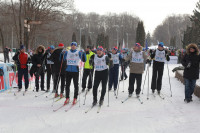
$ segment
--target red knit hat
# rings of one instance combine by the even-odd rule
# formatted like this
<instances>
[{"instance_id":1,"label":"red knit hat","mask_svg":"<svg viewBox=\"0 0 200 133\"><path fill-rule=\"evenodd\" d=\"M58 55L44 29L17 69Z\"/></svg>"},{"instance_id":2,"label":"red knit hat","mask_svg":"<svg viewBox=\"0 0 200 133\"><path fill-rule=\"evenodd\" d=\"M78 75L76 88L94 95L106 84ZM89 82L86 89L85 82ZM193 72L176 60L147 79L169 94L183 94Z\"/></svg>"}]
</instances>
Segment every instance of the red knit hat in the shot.
<instances>
[{"instance_id":1,"label":"red knit hat","mask_svg":"<svg viewBox=\"0 0 200 133\"><path fill-rule=\"evenodd\" d=\"M136 43L135 46L137 47L141 47L141 44L140 43Z\"/></svg>"},{"instance_id":2,"label":"red knit hat","mask_svg":"<svg viewBox=\"0 0 200 133\"><path fill-rule=\"evenodd\" d=\"M103 51L103 47L102 46L98 46L97 50Z\"/></svg>"},{"instance_id":3,"label":"red knit hat","mask_svg":"<svg viewBox=\"0 0 200 133\"><path fill-rule=\"evenodd\" d=\"M112 49L116 51L118 50L118 47L116 46Z\"/></svg>"},{"instance_id":4,"label":"red knit hat","mask_svg":"<svg viewBox=\"0 0 200 133\"><path fill-rule=\"evenodd\" d=\"M65 44L61 43L57 46L62 47L64 47L64 45Z\"/></svg>"}]
</instances>

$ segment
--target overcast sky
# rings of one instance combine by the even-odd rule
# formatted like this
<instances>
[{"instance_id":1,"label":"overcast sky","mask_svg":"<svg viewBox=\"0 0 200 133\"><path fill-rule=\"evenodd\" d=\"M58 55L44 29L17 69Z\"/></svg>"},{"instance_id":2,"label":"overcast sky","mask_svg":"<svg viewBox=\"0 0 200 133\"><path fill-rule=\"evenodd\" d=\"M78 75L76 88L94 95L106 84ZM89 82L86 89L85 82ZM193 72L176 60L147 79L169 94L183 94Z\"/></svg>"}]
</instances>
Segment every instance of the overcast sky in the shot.
<instances>
[{"instance_id":1,"label":"overcast sky","mask_svg":"<svg viewBox=\"0 0 200 133\"><path fill-rule=\"evenodd\" d=\"M192 14L198 0L75 0L75 5L78 11L85 13L94 12L101 14L105 14L109 12L115 13L119 13L126 12L132 14L134 14L144 21L145 28L146 32L150 31L152 33L156 26L162 23L163 20L168 16L172 14Z\"/></svg>"}]
</instances>

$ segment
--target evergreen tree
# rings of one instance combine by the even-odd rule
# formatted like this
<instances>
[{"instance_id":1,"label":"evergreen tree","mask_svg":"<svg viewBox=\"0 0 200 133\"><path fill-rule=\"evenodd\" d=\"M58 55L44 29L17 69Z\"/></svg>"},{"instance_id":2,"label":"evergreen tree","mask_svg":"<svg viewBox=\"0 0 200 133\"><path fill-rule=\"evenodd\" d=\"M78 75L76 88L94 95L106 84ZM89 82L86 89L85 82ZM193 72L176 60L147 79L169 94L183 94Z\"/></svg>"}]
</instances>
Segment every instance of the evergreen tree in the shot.
<instances>
[{"instance_id":1,"label":"evergreen tree","mask_svg":"<svg viewBox=\"0 0 200 133\"><path fill-rule=\"evenodd\" d=\"M92 41L89 35L88 38L88 43L91 47L92 45Z\"/></svg>"},{"instance_id":2,"label":"evergreen tree","mask_svg":"<svg viewBox=\"0 0 200 133\"><path fill-rule=\"evenodd\" d=\"M136 32L136 42L142 44L140 45L144 46L145 40L145 32L144 28L143 23L141 20L139 23L138 21L138 24Z\"/></svg>"},{"instance_id":3,"label":"evergreen tree","mask_svg":"<svg viewBox=\"0 0 200 133\"><path fill-rule=\"evenodd\" d=\"M76 42L76 35L74 31L72 37L72 42Z\"/></svg>"},{"instance_id":4,"label":"evergreen tree","mask_svg":"<svg viewBox=\"0 0 200 133\"><path fill-rule=\"evenodd\" d=\"M85 49L86 47L86 40L85 35L82 35L81 38L81 48Z\"/></svg>"}]
</instances>

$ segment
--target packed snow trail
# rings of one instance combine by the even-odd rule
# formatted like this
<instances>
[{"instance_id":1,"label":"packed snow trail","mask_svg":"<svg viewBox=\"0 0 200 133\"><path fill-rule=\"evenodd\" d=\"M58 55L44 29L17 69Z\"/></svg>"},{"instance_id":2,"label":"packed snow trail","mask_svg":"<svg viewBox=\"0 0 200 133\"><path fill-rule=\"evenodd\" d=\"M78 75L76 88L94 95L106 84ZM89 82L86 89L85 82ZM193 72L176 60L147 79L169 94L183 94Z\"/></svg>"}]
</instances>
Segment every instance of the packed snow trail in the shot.
<instances>
[{"instance_id":1,"label":"packed snow trail","mask_svg":"<svg viewBox=\"0 0 200 133\"><path fill-rule=\"evenodd\" d=\"M145 85L144 93L139 96L144 102L142 105L135 97L135 92L133 96L123 104L121 103L128 95L128 79L124 81L124 86L125 92L122 94L123 87L121 83L118 98L117 100L114 95L110 94L110 103L108 108L107 106L108 96L106 94L100 113L97 113L98 105L86 113L85 113L91 106L93 101L92 91L88 92L85 105L83 105L84 101L84 97L81 94L81 108L77 105L72 108L66 114L65 110L70 107L68 105L56 112L51 111L58 108L63 105L65 98L56 103L51 108L52 100L48 100L54 96L47 94L35 98L35 96L43 92L32 92L32 90L28 90L27 95L23 97L22 92L17 97L17 100L13 93L0 93L0 133L34 133L38 132L47 133L61 132L72 133L113 133L161 133L198 133L200 129L199 122L200 124L200 100L195 96L193 96L193 102L188 104L184 102L184 85L175 78L171 70L175 67L180 65L169 64L171 82L172 86L173 98L171 96L168 79L168 74L166 65L164 70L162 90L161 92L165 98L164 100L158 96L156 91L155 98L152 94L150 89L149 92L149 100L147 100L147 82ZM73 85L72 83L70 95L71 96L70 103L73 99ZM149 70L150 78L150 82L151 84L152 65ZM34 83L32 83L32 88L34 88ZM130 73L128 69L126 73ZM143 81L145 77L143 73ZM98 96L100 96L100 92L98 92ZM45 95L49 95L47 99ZM24 91L23 87L22 91Z\"/></svg>"}]
</instances>

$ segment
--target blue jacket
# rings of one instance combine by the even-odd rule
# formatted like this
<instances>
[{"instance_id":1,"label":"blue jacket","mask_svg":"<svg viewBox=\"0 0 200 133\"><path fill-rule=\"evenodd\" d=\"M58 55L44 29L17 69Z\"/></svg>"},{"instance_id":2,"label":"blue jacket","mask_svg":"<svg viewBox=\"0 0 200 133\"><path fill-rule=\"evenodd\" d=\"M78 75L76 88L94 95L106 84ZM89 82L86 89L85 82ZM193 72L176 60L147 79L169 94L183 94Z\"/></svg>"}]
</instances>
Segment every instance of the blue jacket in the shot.
<instances>
[{"instance_id":1,"label":"blue jacket","mask_svg":"<svg viewBox=\"0 0 200 133\"><path fill-rule=\"evenodd\" d=\"M66 70L68 72L79 72L79 67L78 67L74 65L67 65ZM83 51L83 53L79 51L79 58L80 58L82 62L86 62L87 58L86 60L86 55ZM64 54L64 59L66 62L67 58L68 51L65 51ZM73 53L74 53L78 50L69 50Z\"/></svg>"}]
</instances>

